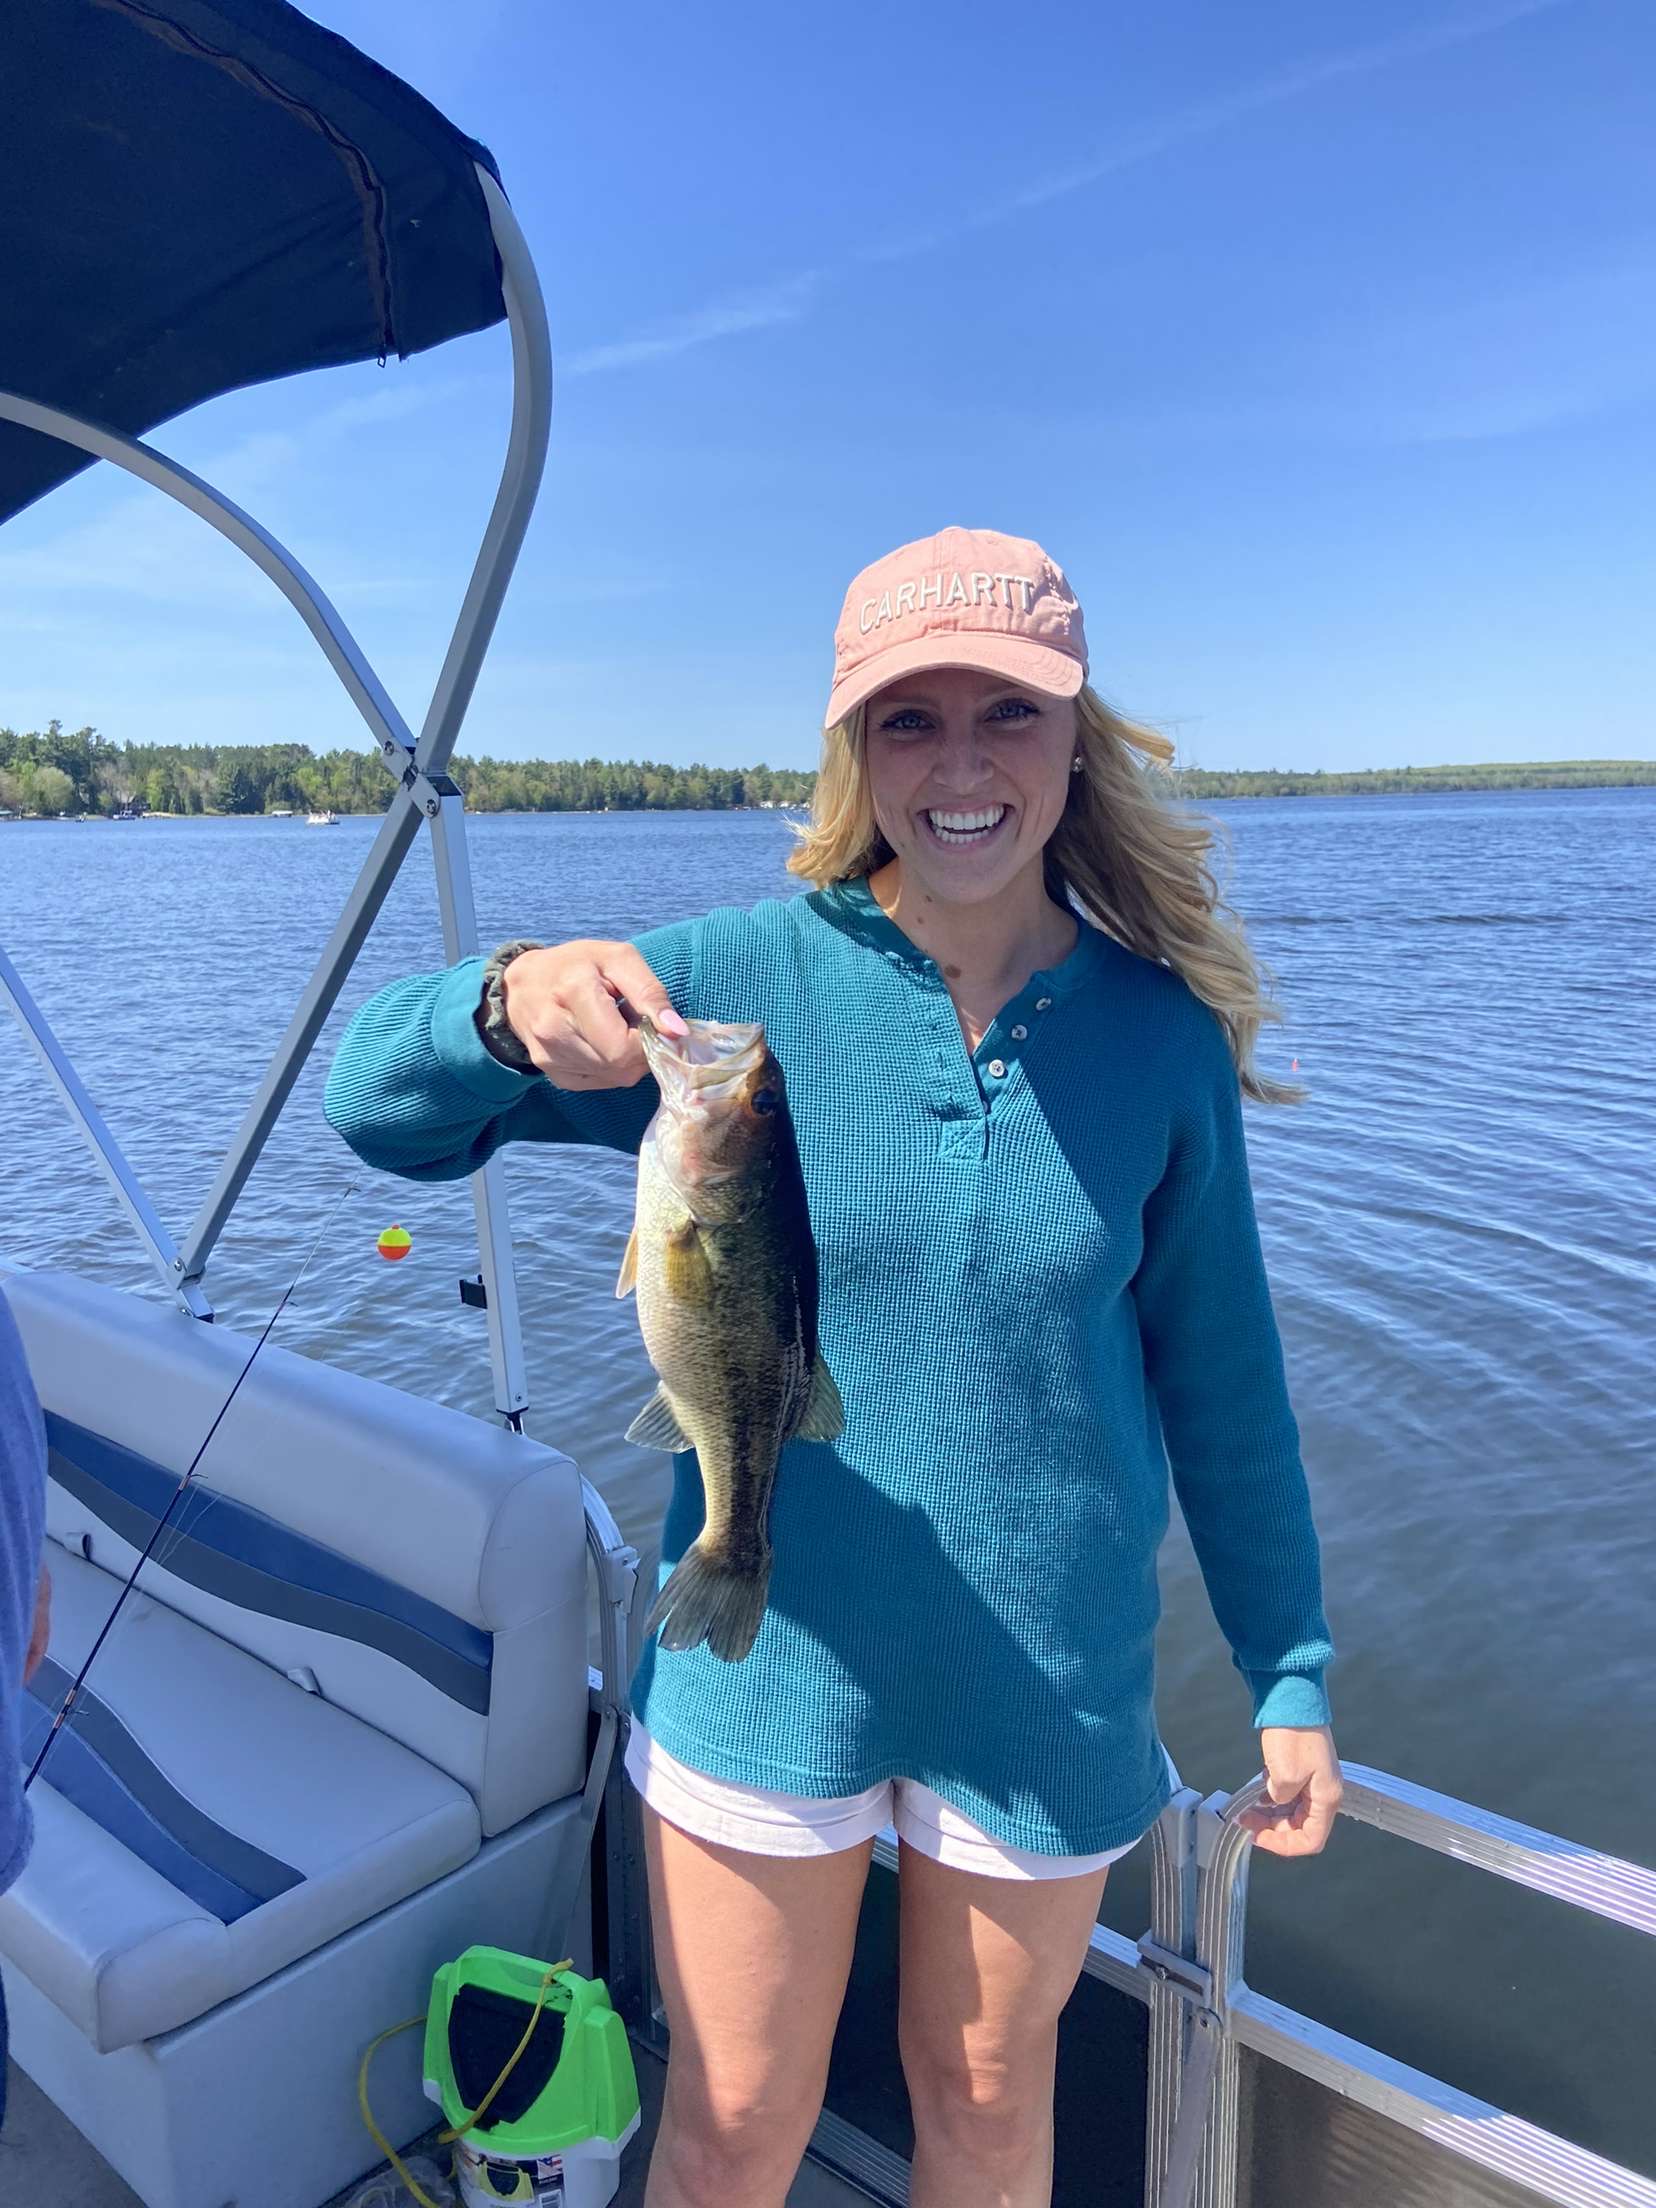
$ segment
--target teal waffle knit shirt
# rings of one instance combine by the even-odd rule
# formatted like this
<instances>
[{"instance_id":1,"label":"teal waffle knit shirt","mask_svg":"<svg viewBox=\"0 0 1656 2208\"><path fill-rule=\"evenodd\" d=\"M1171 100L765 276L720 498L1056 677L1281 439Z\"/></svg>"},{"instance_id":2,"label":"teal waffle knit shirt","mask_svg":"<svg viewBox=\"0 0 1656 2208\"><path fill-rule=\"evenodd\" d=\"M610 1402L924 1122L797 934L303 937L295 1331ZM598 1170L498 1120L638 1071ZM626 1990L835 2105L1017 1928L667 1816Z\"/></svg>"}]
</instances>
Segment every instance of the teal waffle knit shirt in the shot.
<instances>
[{"instance_id":1,"label":"teal waffle knit shirt","mask_svg":"<svg viewBox=\"0 0 1656 2208\"><path fill-rule=\"evenodd\" d=\"M1319 1550L1253 1207L1237 1074L1221 1024L1179 975L1084 922L1072 954L1028 981L969 1054L942 976L858 882L652 929L633 940L686 1017L762 1022L786 1079L821 1269L820 1346L845 1401L843 1435L785 1447L772 1500L773 1573L759 1639L742 1662L646 1642L630 1686L632 1712L669 1753L713 1776L813 1798L854 1794L895 1775L920 1780L1004 1842L1054 1855L1102 1853L1145 1833L1172 1793L1153 1713L1158 1550L1169 1521L1169 1469L1217 1622L1249 1687L1255 1727L1329 1723ZM497 1061L476 1032L483 959L387 986L354 1015L327 1079L326 1117L364 1161L415 1180L462 1177L508 1140L600 1144L634 1154L659 1098L655 1085L574 1094ZM659 1588L704 1523L700 1471L691 1451L676 1455L657 1578Z\"/></svg>"}]
</instances>

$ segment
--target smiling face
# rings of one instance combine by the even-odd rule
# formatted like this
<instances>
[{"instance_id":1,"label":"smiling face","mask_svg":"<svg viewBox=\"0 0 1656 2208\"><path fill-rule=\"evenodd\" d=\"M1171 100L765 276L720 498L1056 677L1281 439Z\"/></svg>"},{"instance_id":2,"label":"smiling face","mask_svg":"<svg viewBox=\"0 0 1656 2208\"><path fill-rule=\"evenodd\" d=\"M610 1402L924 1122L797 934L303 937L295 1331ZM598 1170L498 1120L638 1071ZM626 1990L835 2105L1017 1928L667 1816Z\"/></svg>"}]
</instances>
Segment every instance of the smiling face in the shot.
<instances>
[{"instance_id":1,"label":"smiling face","mask_svg":"<svg viewBox=\"0 0 1656 2208\"><path fill-rule=\"evenodd\" d=\"M975 904L1000 896L1032 871L1034 885L1042 879L1042 851L1065 809L1077 739L1076 703L970 669L943 668L900 679L867 701L866 760L873 808L879 829L903 869L904 885L943 904Z\"/></svg>"}]
</instances>

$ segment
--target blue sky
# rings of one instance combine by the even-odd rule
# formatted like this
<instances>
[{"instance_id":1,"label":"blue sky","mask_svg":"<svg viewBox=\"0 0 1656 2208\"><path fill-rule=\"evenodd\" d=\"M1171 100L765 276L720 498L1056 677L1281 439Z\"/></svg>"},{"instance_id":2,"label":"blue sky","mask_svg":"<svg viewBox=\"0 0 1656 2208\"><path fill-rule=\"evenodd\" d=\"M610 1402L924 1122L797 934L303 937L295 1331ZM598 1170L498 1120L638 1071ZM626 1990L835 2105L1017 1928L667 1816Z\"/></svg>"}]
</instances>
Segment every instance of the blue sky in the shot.
<instances>
[{"instance_id":1,"label":"blue sky","mask_svg":"<svg viewBox=\"0 0 1656 2208\"><path fill-rule=\"evenodd\" d=\"M1183 764L1307 768L1656 754L1656 189L1656 20L1645 0L1394 0L1381 5L1165 0L1157 8L833 7L546 7L531 0L323 0L310 11L400 73L493 150L542 272L558 370L552 446L541 503L460 748L502 754L813 764L837 607L855 569L897 544L955 521L1035 537L1066 567L1085 605L1096 686L1175 736ZM19 518L0 540L0 721L93 723L115 739L367 741L296 618L252 568L156 495L99 468ZM249 507L316 575L417 724L495 485L508 405L508 340L500 329L420 357L239 392L158 431L153 440Z\"/></svg>"}]
</instances>

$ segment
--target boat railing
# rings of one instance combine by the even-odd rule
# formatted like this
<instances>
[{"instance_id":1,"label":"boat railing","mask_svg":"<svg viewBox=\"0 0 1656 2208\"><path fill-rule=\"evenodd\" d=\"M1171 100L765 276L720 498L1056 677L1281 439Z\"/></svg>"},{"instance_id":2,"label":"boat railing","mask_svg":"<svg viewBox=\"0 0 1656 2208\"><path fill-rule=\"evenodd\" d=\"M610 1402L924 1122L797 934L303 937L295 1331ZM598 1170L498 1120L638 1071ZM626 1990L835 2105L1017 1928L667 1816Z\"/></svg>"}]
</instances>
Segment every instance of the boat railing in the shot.
<instances>
[{"instance_id":1,"label":"boat railing","mask_svg":"<svg viewBox=\"0 0 1656 2208\"><path fill-rule=\"evenodd\" d=\"M1308 2182L1305 2201L1466 2207L1656 2208L1655 2182L1264 1995L1244 1980L1249 1858L1254 1844L1239 1815L1269 1798L1263 1771L1231 1794L1178 1791L1152 1830L1150 1927L1135 1941L1100 1923L1092 1934L1082 1974L1138 2001L1149 2010L1144 2113L1144 2208L1251 2208L1257 2197L1241 2150L1246 2132L1244 2049L1396 2127L1389 2146L1394 2175L1414 2189L1344 2194ZM1366 1766L1343 1761L1340 1814L1649 1936L1656 1935L1656 1872ZM665 2056L669 2039L654 1966L636 1803L617 1780L606 1804L607 1953L613 1991L642 2043ZM881 2202L908 2201L906 2159L832 2109L824 2111L811 2141L810 2156ZM897 1870L897 1838L889 1826L875 1841L874 1864Z\"/></svg>"},{"instance_id":2,"label":"boat railing","mask_svg":"<svg viewBox=\"0 0 1656 2208\"><path fill-rule=\"evenodd\" d=\"M1089 1962L1118 1964L1150 1998L1151 2032L1146 2208L1225 2208L1238 2199L1241 2053L1245 2047L1373 2112L1458 2166L1478 2202L1536 2200L1579 2208L1656 2208L1656 2183L1265 1996L1246 1985L1244 1969L1248 1862L1253 1843L1238 1816L1269 1798L1263 1772L1239 1789L1165 1812L1155 1842L1151 1928L1133 1951L1100 1926ZM1340 1814L1651 1937L1656 1935L1656 1872L1362 1764L1343 1762Z\"/></svg>"}]
</instances>

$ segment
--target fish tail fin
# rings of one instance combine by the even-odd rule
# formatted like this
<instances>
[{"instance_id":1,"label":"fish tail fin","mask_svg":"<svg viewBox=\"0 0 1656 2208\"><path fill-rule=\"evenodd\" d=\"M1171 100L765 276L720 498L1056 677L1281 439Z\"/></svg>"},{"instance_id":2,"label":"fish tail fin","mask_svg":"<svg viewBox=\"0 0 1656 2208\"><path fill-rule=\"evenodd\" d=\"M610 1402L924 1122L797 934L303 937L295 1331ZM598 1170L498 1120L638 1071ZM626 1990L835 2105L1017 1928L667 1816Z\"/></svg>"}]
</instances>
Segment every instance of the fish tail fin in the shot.
<instances>
[{"instance_id":1,"label":"fish tail fin","mask_svg":"<svg viewBox=\"0 0 1656 2208\"><path fill-rule=\"evenodd\" d=\"M684 1555L655 1599L642 1627L645 1637L661 1622L660 1646L667 1649L688 1649L706 1640L714 1654L730 1662L747 1656L760 1629L769 1582L768 1563L757 1573L732 1567L718 1553L705 1550L699 1538Z\"/></svg>"}]
</instances>

